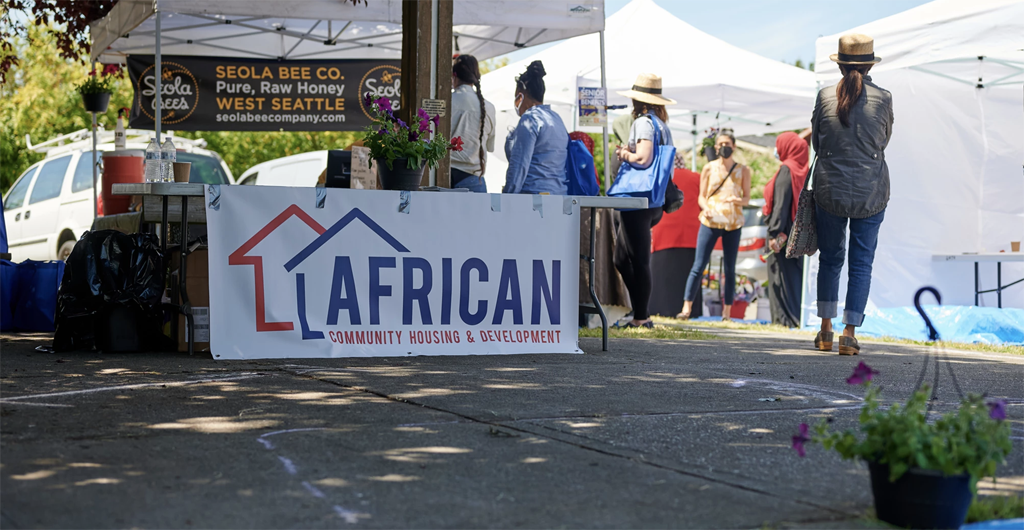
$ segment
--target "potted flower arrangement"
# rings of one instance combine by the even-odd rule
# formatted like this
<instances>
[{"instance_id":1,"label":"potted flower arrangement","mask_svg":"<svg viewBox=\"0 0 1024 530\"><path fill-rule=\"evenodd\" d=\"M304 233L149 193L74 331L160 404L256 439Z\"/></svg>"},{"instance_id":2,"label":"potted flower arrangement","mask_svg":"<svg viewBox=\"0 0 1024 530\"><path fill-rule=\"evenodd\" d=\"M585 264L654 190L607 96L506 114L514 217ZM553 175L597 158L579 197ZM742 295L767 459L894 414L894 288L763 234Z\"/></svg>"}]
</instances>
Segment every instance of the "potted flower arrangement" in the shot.
<instances>
[{"instance_id":1,"label":"potted flower arrangement","mask_svg":"<svg viewBox=\"0 0 1024 530\"><path fill-rule=\"evenodd\" d=\"M99 76L95 70L90 72L88 78L76 88L82 97L84 106L86 111L96 113L102 113L106 111L111 97L114 78L120 77L120 65L105 65Z\"/></svg>"},{"instance_id":2,"label":"potted flower arrangement","mask_svg":"<svg viewBox=\"0 0 1024 530\"><path fill-rule=\"evenodd\" d=\"M709 162L717 159L717 153L715 147L716 136L717 136L719 129L714 127L711 127L705 131L706 135L702 140L700 153L701 152Z\"/></svg>"},{"instance_id":3,"label":"potted flower arrangement","mask_svg":"<svg viewBox=\"0 0 1024 530\"><path fill-rule=\"evenodd\" d=\"M373 124L367 130L363 137L364 146L370 149L370 155L376 162L382 187L388 190L418 190L422 179L424 166L436 167L437 162L446 155L449 150L462 151L462 138L454 137L449 143L438 130L439 114L431 117L422 108L417 111L418 123L408 124L396 117L389 98L384 97L372 99L367 95L364 102L373 114Z\"/></svg>"},{"instance_id":4,"label":"potted flower arrangement","mask_svg":"<svg viewBox=\"0 0 1024 530\"><path fill-rule=\"evenodd\" d=\"M994 475L997 466L1011 452L1010 427L1006 420L1006 402L1002 400L985 402L983 396L971 395L962 401L959 408L930 422L927 405L930 389L926 384L914 392L905 405L882 406L879 401L879 389L870 383L879 372L861 362L847 380L849 384L862 385L868 389L859 417L859 434L853 430L839 432L830 430L830 420L821 421L813 430L806 424L801 424L797 435L793 436L793 447L803 458L808 443L820 443L825 449L837 451L844 459L860 459L868 462L877 517L881 520L900 527L923 528L958 528L964 521L979 479Z\"/></svg>"}]
</instances>

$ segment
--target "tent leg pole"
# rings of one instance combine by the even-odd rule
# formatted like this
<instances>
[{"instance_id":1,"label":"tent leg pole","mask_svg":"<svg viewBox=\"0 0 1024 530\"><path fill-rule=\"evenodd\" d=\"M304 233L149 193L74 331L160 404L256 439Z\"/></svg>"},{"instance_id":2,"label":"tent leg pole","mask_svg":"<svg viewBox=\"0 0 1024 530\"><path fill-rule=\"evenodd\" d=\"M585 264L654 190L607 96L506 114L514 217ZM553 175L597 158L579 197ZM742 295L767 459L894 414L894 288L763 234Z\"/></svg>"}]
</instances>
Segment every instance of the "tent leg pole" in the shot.
<instances>
[{"instance_id":1,"label":"tent leg pole","mask_svg":"<svg viewBox=\"0 0 1024 530\"><path fill-rule=\"evenodd\" d=\"M692 116L692 123L693 127L692 132L692 139L691 162L691 171L696 172L696 159L698 155L697 152L697 138L698 134L697 127L697 115L695 112Z\"/></svg>"},{"instance_id":2,"label":"tent leg pole","mask_svg":"<svg viewBox=\"0 0 1024 530\"><path fill-rule=\"evenodd\" d=\"M93 178L92 182L93 196L93 200L92 215L95 223L97 215L98 202L97 197L98 169L97 171L97 128L96 113L92 111L92 172Z\"/></svg>"},{"instance_id":3,"label":"tent leg pole","mask_svg":"<svg viewBox=\"0 0 1024 530\"><path fill-rule=\"evenodd\" d=\"M606 107L605 112L605 123L602 129L604 168L604 188L606 192L610 187L609 150L608 118ZM599 32L600 48L601 87L604 89L606 106L608 99L606 76L604 31Z\"/></svg>"},{"instance_id":4,"label":"tent leg pole","mask_svg":"<svg viewBox=\"0 0 1024 530\"><path fill-rule=\"evenodd\" d=\"M155 13L155 31L156 35L155 44L154 69L155 73L155 107L154 109L155 123L154 127L156 140L159 148L161 140L162 100L162 75L161 52L161 13L158 9Z\"/></svg>"},{"instance_id":5,"label":"tent leg pole","mask_svg":"<svg viewBox=\"0 0 1024 530\"><path fill-rule=\"evenodd\" d=\"M429 91L430 99L438 99L437 89L438 51L439 29L439 6L440 0L431 0L431 24L430 47L430 86ZM429 172L428 181L430 186L437 186L437 171L436 167L429 167Z\"/></svg>"}]
</instances>

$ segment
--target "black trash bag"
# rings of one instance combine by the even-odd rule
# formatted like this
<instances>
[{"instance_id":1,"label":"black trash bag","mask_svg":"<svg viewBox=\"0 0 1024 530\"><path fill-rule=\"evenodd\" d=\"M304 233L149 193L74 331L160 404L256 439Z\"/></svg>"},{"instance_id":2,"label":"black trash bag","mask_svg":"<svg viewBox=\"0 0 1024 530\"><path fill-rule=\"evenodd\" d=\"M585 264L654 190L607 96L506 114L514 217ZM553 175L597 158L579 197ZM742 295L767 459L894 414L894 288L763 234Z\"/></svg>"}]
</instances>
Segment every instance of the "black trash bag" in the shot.
<instances>
[{"instance_id":1,"label":"black trash bag","mask_svg":"<svg viewBox=\"0 0 1024 530\"><path fill-rule=\"evenodd\" d=\"M162 257L156 236L151 234L126 234L113 230L87 231L76 244L68 259L58 294L56 324L53 347L55 351L90 350L94 347L106 351L138 351L142 349L159 349L163 341L161 300L165 283Z\"/></svg>"}]
</instances>

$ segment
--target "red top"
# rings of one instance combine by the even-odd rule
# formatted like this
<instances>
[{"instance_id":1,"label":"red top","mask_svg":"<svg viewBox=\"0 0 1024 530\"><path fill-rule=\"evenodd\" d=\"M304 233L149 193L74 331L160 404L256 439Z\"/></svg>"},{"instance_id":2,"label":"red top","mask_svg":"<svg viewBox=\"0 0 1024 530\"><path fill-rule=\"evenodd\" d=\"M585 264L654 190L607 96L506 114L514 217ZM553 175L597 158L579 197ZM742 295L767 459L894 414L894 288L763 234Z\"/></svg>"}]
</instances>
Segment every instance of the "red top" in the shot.
<instances>
[{"instance_id":1,"label":"red top","mask_svg":"<svg viewBox=\"0 0 1024 530\"><path fill-rule=\"evenodd\" d=\"M698 218L700 211L698 200L700 184L700 174L686 169L676 168L674 172L673 181L684 194L684 202L682 208L671 214L665 214L662 219L652 230L652 252L672 248L695 248L700 224Z\"/></svg>"}]
</instances>

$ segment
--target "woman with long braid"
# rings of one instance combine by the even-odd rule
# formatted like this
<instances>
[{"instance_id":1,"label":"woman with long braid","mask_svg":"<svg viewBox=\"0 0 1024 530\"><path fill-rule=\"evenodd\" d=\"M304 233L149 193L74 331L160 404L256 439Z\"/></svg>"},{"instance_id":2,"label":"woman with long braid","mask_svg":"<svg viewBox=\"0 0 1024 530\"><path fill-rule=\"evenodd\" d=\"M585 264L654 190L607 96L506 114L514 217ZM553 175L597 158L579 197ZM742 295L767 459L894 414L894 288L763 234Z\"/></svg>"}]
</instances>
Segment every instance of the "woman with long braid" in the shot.
<instances>
[{"instance_id":1,"label":"woman with long braid","mask_svg":"<svg viewBox=\"0 0 1024 530\"><path fill-rule=\"evenodd\" d=\"M487 188L483 177L486 165L486 152L494 152L495 107L483 97L480 84L480 73L477 59L470 55L460 55L453 63L452 83L453 89L452 100L451 137L460 136L464 142L462 151L451 151L451 188L466 188L475 192L487 193Z\"/></svg>"}]
</instances>

